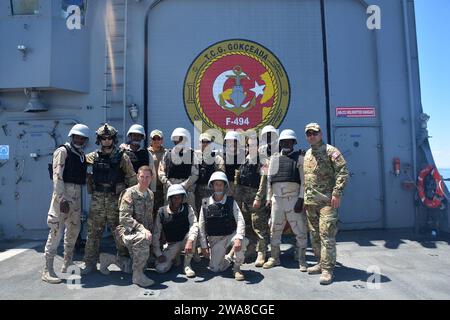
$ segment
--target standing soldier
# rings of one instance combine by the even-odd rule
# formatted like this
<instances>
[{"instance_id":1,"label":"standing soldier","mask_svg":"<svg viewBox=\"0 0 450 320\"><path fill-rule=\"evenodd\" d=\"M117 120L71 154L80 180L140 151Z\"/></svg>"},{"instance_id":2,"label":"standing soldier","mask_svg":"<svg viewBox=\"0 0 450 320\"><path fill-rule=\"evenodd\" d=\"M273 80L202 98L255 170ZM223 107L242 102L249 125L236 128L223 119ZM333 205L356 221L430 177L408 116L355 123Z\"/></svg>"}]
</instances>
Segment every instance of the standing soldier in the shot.
<instances>
[{"instance_id":1,"label":"standing soldier","mask_svg":"<svg viewBox=\"0 0 450 320\"><path fill-rule=\"evenodd\" d=\"M146 137L145 131L144 127L138 124L133 124L129 129L127 133L127 144L121 144L120 147L124 149L126 153L129 157L132 163L135 173L137 173L139 168L144 165L149 166L152 171L152 177L156 177L155 165L153 157L147 149L142 146L143 141ZM152 179L151 183L150 188L153 192L156 191L156 179Z\"/></svg>"},{"instance_id":2,"label":"standing soldier","mask_svg":"<svg viewBox=\"0 0 450 320\"><path fill-rule=\"evenodd\" d=\"M333 280L333 272L336 261L336 241L338 214L337 209L340 207L341 197L349 174L347 169L346 162L339 150L331 145L325 144L322 140L323 135L320 126L316 123L309 123L305 129L306 137L311 148L306 152L304 162L305 184L305 205L311 236L311 241L314 252L319 261L318 265L308 268L308 274L321 274L320 283L324 285L331 284Z\"/></svg>"},{"instance_id":3,"label":"standing soldier","mask_svg":"<svg viewBox=\"0 0 450 320\"><path fill-rule=\"evenodd\" d=\"M293 130L287 129L282 131L279 138L279 142L281 151L275 154L270 157L268 173L268 195L267 206L271 206L271 256L267 262L262 266L267 269L280 265L280 247L282 234L286 223L288 221L296 237L296 249L298 253L300 271L307 272L306 254L307 240L307 231L306 218L303 212L303 195L304 191L303 178L303 155L301 151L294 151L294 146L297 142L297 137Z\"/></svg>"},{"instance_id":4,"label":"standing soldier","mask_svg":"<svg viewBox=\"0 0 450 320\"><path fill-rule=\"evenodd\" d=\"M120 224L117 228L117 233L131 254L132 260L132 282L140 286L145 287L153 285L154 281L145 276L144 271L145 271L150 252L150 247L152 239L153 219L153 210L154 198L153 193L149 188L153 176L153 172L149 166L143 166L138 169L137 181L138 179L138 184L129 188L122 192L119 202ZM107 269L110 263L115 263L114 259L110 259L106 264L101 263L101 271L104 273L110 273Z\"/></svg>"},{"instance_id":5,"label":"standing soldier","mask_svg":"<svg viewBox=\"0 0 450 320\"><path fill-rule=\"evenodd\" d=\"M246 249L248 241L245 237L245 222L239 207L232 197L226 195L229 184L224 172L219 171L212 174L208 184L212 188L214 192L213 196L203 199L202 205L199 216L200 241L204 257L209 256L208 243L211 251L209 268L214 272L221 272L226 270L234 260L233 272L236 280L240 281L244 280L244 276L240 269L241 264L244 263ZM226 250L232 244L233 258L229 255L226 255Z\"/></svg>"},{"instance_id":6,"label":"standing soldier","mask_svg":"<svg viewBox=\"0 0 450 320\"><path fill-rule=\"evenodd\" d=\"M154 253L157 258L155 267L157 272L162 273L168 272L172 266L173 262L180 254L183 249L185 253L184 264L184 272L188 278L195 277L195 273L191 267L191 262L196 245L195 246L198 234L198 225L196 216L194 210L189 204L185 203L186 197L186 192L182 186L178 184L170 185L167 193L168 205L160 208L156 217L153 239L153 249ZM168 246L161 252L160 243L160 234L163 229Z\"/></svg>"},{"instance_id":7,"label":"standing soldier","mask_svg":"<svg viewBox=\"0 0 450 320\"><path fill-rule=\"evenodd\" d=\"M196 207L199 210L201 206L202 199L211 196L212 192L208 185L208 181L212 174L216 171L221 171L225 172L225 167L223 158L216 152L212 150L212 137L207 133L202 133L199 138L201 145L201 149L195 151L196 161L199 165L199 177L196 183L196 189L195 193Z\"/></svg>"},{"instance_id":8,"label":"standing soldier","mask_svg":"<svg viewBox=\"0 0 450 320\"><path fill-rule=\"evenodd\" d=\"M267 190L267 175L269 160L270 156L274 153L278 145L278 132L273 126L269 125L263 128L261 134L261 141L258 150L261 166L261 172L260 183L253 204L254 213L252 213L252 223L254 231L258 237L258 240L256 248L258 255L254 265L257 267L262 267L265 262L267 251L267 246L269 243L270 231L269 227L270 209L266 206ZM261 208L261 204L263 204L264 208Z\"/></svg>"},{"instance_id":9,"label":"standing soldier","mask_svg":"<svg viewBox=\"0 0 450 320\"><path fill-rule=\"evenodd\" d=\"M100 242L106 223L112 233L115 240L117 250L118 258L125 263L128 255L127 249L117 237L115 230L119 223L119 213L118 202L120 193L128 186L132 186L136 184L136 176L131 162L126 153L116 147L117 141L117 132L115 128L107 124L98 129L96 133L97 136L96 143L101 146L100 150L95 151L86 155L87 163L92 166L92 177L90 177L88 182L92 193L88 223L88 228L84 259L85 267L81 274L87 274L97 269L96 265L99 255Z\"/></svg>"},{"instance_id":10,"label":"standing soldier","mask_svg":"<svg viewBox=\"0 0 450 320\"><path fill-rule=\"evenodd\" d=\"M247 248L246 253L254 258L256 252L265 251L260 248L255 250L259 238L252 224L252 218L259 211L265 210L265 207L256 209L253 206L260 184L262 169L258 154L258 140L256 135L247 137L246 140L247 155L243 164L239 166L237 174L235 178L235 198L240 208L245 220L246 230L245 232L246 236L249 240L249 245Z\"/></svg>"},{"instance_id":11,"label":"standing soldier","mask_svg":"<svg viewBox=\"0 0 450 320\"><path fill-rule=\"evenodd\" d=\"M174 144L174 148L167 151L159 165L158 173L160 181L164 184L165 196L169 187L173 184L180 184L187 191L187 202L195 209L195 184L198 178L198 164L194 164L194 151L190 148L189 133L185 128L177 128L172 132L171 139Z\"/></svg>"},{"instance_id":12,"label":"standing soldier","mask_svg":"<svg viewBox=\"0 0 450 320\"><path fill-rule=\"evenodd\" d=\"M245 160L245 150L242 146L240 140L240 136L239 132L235 131L228 131L224 138L224 151L223 157L225 164L225 171L227 178L230 183L228 194L233 196L235 187L234 181L236 177L236 174L241 164L243 164Z\"/></svg>"},{"instance_id":13,"label":"standing soldier","mask_svg":"<svg viewBox=\"0 0 450 320\"><path fill-rule=\"evenodd\" d=\"M66 273L68 266L72 264L74 247L81 227L81 185L86 184L86 174L87 166L85 156L83 150L89 138L89 131L88 127L82 124L77 124L73 126L68 135L70 142L60 146L53 154L52 173L53 186L54 188L51 202L48 214L47 222L50 230L45 248L45 258L46 262L42 276L42 280L53 284L60 283L61 279L57 277L53 265L55 256L65 227L64 246L64 261L61 272Z\"/></svg>"},{"instance_id":14,"label":"standing soldier","mask_svg":"<svg viewBox=\"0 0 450 320\"><path fill-rule=\"evenodd\" d=\"M148 149L153 158L155 166L156 174L154 178L156 185L156 191L154 194L154 215L164 204L164 189L163 185L158 176L159 165L166 151L166 150L163 146L163 139L164 139L162 131L156 129L150 133L150 137L151 141Z\"/></svg>"}]
</instances>

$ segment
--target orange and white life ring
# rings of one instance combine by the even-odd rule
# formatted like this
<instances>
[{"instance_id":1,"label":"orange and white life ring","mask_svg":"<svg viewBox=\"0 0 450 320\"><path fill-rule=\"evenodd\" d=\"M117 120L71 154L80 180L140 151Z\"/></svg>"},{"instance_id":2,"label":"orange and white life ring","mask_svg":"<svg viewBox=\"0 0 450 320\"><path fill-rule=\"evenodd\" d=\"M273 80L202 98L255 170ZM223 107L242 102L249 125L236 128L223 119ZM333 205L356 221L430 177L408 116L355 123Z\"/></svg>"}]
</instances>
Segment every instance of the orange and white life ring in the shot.
<instances>
[{"instance_id":1,"label":"orange and white life ring","mask_svg":"<svg viewBox=\"0 0 450 320\"><path fill-rule=\"evenodd\" d=\"M424 205L430 208L439 208L444 198L444 193L443 180L437 169L433 165L429 165L423 169L419 174L418 179L418 195L420 199ZM425 196L425 179L428 175L432 176L436 184L436 188L433 193L433 197L431 199Z\"/></svg>"}]
</instances>

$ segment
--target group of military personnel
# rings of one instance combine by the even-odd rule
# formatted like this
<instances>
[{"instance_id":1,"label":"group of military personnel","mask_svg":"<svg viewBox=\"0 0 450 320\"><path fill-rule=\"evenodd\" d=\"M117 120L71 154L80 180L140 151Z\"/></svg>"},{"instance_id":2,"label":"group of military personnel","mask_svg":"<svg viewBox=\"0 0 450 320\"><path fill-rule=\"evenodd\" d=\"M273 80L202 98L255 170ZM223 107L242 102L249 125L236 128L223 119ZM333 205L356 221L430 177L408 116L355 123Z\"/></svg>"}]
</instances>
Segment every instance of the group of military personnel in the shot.
<instances>
[{"instance_id":1,"label":"group of military personnel","mask_svg":"<svg viewBox=\"0 0 450 320\"><path fill-rule=\"evenodd\" d=\"M83 183L91 195L84 259L83 275L96 271L99 261L101 273L108 274L110 264L116 264L123 272L132 273L132 282L145 288L155 283L145 275L147 267L153 264L156 271L162 273L181 263L180 256L184 252L184 272L187 277L195 277L195 272L191 266L191 260L209 259L209 269L214 272L223 272L231 266L236 280L245 280L240 267L246 259L255 259L255 266L267 269L280 265L280 246L283 233L288 222L296 240L295 257L298 261L300 271L320 275L320 284L330 284L333 280L333 272L336 262L336 241L338 214L342 194L348 175L345 159L336 147L323 143L321 127L316 122L305 126L305 137L310 147L307 151L294 149L299 139L294 131L287 128L280 133L272 126L263 127L260 135L229 131L225 134L223 151L213 150L216 137L204 132L199 137L200 149L191 149L189 132L183 128L176 128L170 137L174 145L170 150L163 147L163 132L154 129L150 135L150 147L142 145L146 138L145 129L140 125L132 125L127 134L127 143L118 145L117 130L107 123L96 131L97 150L86 155L83 151L89 139L89 128L82 124L75 125L68 134L69 141L57 148L53 155L52 174L54 189L47 220L50 230L45 249L45 265L41 280L51 283L60 283L61 279L56 275L53 265L60 239L64 234L64 260L61 272L65 273L73 262L74 247L80 231L81 192ZM98 252L105 225L112 231L117 251L116 255ZM310 234L312 248L318 263L308 268L306 257L308 229Z\"/></svg>"}]
</instances>

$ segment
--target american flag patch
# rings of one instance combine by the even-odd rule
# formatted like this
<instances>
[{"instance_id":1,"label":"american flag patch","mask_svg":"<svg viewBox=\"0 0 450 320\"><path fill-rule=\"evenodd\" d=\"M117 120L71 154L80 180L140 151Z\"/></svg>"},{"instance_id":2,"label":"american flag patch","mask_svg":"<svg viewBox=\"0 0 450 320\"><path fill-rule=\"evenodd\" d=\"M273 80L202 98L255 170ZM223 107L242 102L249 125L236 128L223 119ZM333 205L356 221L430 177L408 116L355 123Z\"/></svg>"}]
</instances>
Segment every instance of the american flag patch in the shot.
<instances>
[{"instance_id":1,"label":"american flag patch","mask_svg":"<svg viewBox=\"0 0 450 320\"><path fill-rule=\"evenodd\" d=\"M340 152L338 151L336 151L332 153L332 159L335 160L340 156Z\"/></svg>"}]
</instances>

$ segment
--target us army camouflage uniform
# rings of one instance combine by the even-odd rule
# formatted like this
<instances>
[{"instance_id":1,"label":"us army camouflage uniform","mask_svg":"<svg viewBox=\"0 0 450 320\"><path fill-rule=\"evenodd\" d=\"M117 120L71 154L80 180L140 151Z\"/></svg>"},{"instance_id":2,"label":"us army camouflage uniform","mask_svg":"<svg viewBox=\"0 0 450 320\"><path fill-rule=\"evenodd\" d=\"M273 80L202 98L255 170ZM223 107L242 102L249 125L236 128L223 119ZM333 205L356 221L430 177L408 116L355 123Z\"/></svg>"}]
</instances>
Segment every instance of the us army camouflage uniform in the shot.
<instances>
[{"instance_id":1,"label":"us army camouflage uniform","mask_svg":"<svg viewBox=\"0 0 450 320\"><path fill-rule=\"evenodd\" d=\"M120 197L119 204L119 220L120 224L117 228L117 232L124 244L128 249L132 258L132 269L139 272L145 269L150 252L151 241L146 239L146 231L152 232L153 228L153 216L154 196L153 192L149 189L144 193L139 190L139 186L135 185L125 190Z\"/></svg>"},{"instance_id":2,"label":"us army camouflage uniform","mask_svg":"<svg viewBox=\"0 0 450 320\"><path fill-rule=\"evenodd\" d=\"M336 259L336 241L338 214L337 210L331 206L331 199L332 195L341 196L349 174L346 165L346 161L338 149L330 145L321 142L312 146L306 153L304 160L305 188L305 196L304 200L311 236L312 247L316 257L320 258L320 264L322 269L327 270L331 270L335 267Z\"/></svg>"},{"instance_id":3,"label":"us army camouflage uniform","mask_svg":"<svg viewBox=\"0 0 450 320\"><path fill-rule=\"evenodd\" d=\"M160 150L156 151L150 146L148 149L153 158L154 162L156 175L155 175L153 180L156 181L156 190L154 193L154 218L156 217L156 213L159 209L160 207L164 206L165 199L164 198L164 187L162 182L160 181L159 176L159 165L166 151L166 149L165 148L161 146Z\"/></svg>"},{"instance_id":4,"label":"us army camouflage uniform","mask_svg":"<svg viewBox=\"0 0 450 320\"><path fill-rule=\"evenodd\" d=\"M90 204L90 209L87 224L88 224L87 239L85 249L84 261L86 265L95 265L99 256L100 243L104 230L106 224L111 231L116 244L117 252L118 256L127 256L128 253L126 248L117 236L115 231L119 223L119 210L118 203L120 192L124 190L127 186L118 184L116 188L116 192L107 192L93 191ZM132 186L137 183L136 175L129 157L123 152L120 167L124 171L126 185ZM92 165L97 154L97 150L86 156L88 165ZM93 190L92 186L93 182L91 178L88 178L89 189ZM111 154L111 158L119 150L114 148Z\"/></svg>"},{"instance_id":5,"label":"us army camouflage uniform","mask_svg":"<svg viewBox=\"0 0 450 320\"><path fill-rule=\"evenodd\" d=\"M50 229L47 241L45 247L45 258L53 258L56 254L62 236L64 233L64 261L72 262L74 248L78 235L80 231L81 223L80 217L81 213L81 185L72 183L67 183L63 181L63 176L67 155L67 151L65 147L61 146L60 148L56 149L53 155L53 185L54 189L47 219L47 223ZM60 203L64 201L68 201L70 205L70 210L67 214L60 212Z\"/></svg>"}]
</instances>

